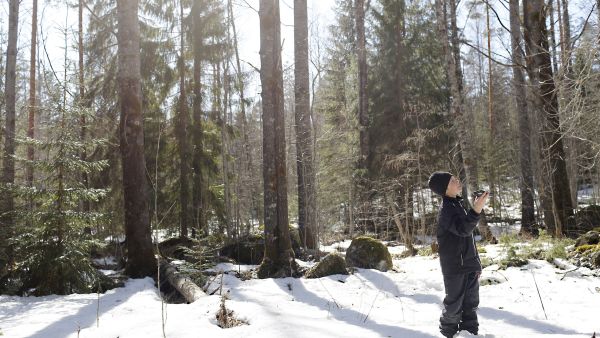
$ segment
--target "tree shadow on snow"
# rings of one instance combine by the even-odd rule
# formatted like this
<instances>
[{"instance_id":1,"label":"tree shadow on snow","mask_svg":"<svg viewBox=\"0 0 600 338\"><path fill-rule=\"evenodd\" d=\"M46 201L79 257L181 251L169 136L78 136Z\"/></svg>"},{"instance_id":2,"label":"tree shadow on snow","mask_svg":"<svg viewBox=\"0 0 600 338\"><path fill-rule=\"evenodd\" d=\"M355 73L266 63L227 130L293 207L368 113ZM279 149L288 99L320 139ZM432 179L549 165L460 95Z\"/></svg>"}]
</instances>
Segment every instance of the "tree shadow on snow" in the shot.
<instances>
[{"instance_id":1,"label":"tree shadow on snow","mask_svg":"<svg viewBox=\"0 0 600 338\"><path fill-rule=\"evenodd\" d=\"M80 329L83 330L95 324L97 317L123 304L136 293L147 289L139 290L136 287L136 291L117 292L124 289L120 288L110 290L103 294L100 294L100 304L98 310L98 301L96 297L86 300L86 304L77 310L77 312L58 319L52 323L34 333L30 338L62 337L76 332ZM75 300L62 300L74 303L84 303L80 298ZM124 288L126 289L128 288L127 283Z\"/></svg>"},{"instance_id":2,"label":"tree shadow on snow","mask_svg":"<svg viewBox=\"0 0 600 338\"><path fill-rule=\"evenodd\" d=\"M354 276L362 280L365 279L369 281L376 289L390 293L397 297L402 297L414 299L417 303L425 303L441 305L442 301L440 297L431 294L415 293L409 294L405 292L401 292L396 282L389 278L386 273L375 270L360 269L358 274L355 273Z\"/></svg>"},{"instance_id":3,"label":"tree shadow on snow","mask_svg":"<svg viewBox=\"0 0 600 338\"><path fill-rule=\"evenodd\" d=\"M539 320L529 319L525 317L508 311L487 307L479 307L478 312L479 316L495 320L501 320L513 326L518 326L531 329L538 332L546 334L584 335L587 333L582 333L567 329Z\"/></svg>"},{"instance_id":4,"label":"tree shadow on snow","mask_svg":"<svg viewBox=\"0 0 600 338\"><path fill-rule=\"evenodd\" d=\"M293 283L293 295L296 301L302 302L328 312L336 319L340 321L367 329L386 337L408 337L415 338L436 337L438 336L398 326L381 324L365 316L367 314L348 308L343 308L331 309L329 300L322 298L305 288L302 282L297 283ZM277 281L276 284L285 291L289 293L287 283L283 281Z\"/></svg>"}]
</instances>

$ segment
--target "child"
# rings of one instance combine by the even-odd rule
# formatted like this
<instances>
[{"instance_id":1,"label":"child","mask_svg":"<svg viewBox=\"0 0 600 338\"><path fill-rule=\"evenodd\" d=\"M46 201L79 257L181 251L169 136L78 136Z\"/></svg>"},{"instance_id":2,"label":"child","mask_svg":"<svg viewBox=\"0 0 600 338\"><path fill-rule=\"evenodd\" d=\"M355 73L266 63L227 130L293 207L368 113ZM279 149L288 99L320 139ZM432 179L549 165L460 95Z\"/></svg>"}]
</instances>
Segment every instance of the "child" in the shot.
<instances>
[{"instance_id":1,"label":"child","mask_svg":"<svg viewBox=\"0 0 600 338\"><path fill-rule=\"evenodd\" d=\"M459 195L462 189L460 180L448 172L436 172L431 175L428 183L431 190L444 198L438 217L437 238L439 246L439 254L445 290L444 307L440 321L440 332L446 337L451 337L460 330L465 330L477 336L479 326L476 312L479 302L479 284L478 279L482 268L472 233L480 218L480 214L488 197L488 192L474 199L473 208L467 211L462 203L462 199Z\"/></svg>"}]
</instances>

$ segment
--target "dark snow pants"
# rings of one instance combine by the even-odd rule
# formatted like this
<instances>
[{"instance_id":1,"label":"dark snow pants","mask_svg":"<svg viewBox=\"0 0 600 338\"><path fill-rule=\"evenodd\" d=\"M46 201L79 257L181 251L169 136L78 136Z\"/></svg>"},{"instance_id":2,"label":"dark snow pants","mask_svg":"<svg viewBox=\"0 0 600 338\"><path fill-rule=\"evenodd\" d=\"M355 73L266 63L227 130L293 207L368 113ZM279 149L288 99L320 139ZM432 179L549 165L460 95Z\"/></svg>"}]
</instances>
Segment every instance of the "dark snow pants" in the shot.
<instances>
[{"instance_id":1,"label":"dark snow pants","mask_svg":"<svg viewBox=\"0 0 600 338\"><path fill-rule=\"evenodd\" d=\"M462 274L452 275L444 275L445 297L443 303L444 308L440 320L440 331L443 335L448 337L461 330L465 330L477 335L479 325L476 312L479 302L479 280L480 271Z\"/></svg>"}]
</instances>

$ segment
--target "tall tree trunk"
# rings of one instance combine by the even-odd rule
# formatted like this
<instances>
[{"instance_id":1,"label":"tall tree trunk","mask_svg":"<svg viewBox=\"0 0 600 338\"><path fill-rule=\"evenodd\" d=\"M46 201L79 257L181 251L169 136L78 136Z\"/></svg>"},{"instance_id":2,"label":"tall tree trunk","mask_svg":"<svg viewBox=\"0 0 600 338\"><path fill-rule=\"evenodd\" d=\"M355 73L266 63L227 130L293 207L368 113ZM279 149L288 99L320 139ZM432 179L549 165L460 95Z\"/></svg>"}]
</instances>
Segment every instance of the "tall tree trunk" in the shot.
<instances>
[{"instance_id":1,"label":"tall tree trunk","mask_svg":"<svg viewBox=\"0 0 600 338\"><path fill-rule=\"evenodd\" d=\"M176 134L178 143L180 162L179 192L180 194L180 213L179 217L180 225L180 237L188 237L189 213L189 182L188 184L189 170L188 127L189 112L187 104L187 99L185 83L185 62L184 39L184 10L183 1L179 0L180 14L180 26L181 30L180 39L180 55L178 64L180 81L179 88L180 92L179 99L177 122L177 129Z\"/></svg>"},{"instance_id":2,"label":"tall tree trunk","mask_svg":"<svg viewBox=\"0 0 600 338\"><path fill-rule=\"evenodd\" d=\"M600 0L596 0L596 4L597 18L598 16L597 21L599 24L600 22ZM600 29L598 33L599 39L600 41Z\"/></svg>"},{"instance_id":3,"label":"tall tree trunk","mask_svg":"<svg viewBox=\"0 0 600 338\"><path fill-rule=\"evenodd\" d=\"M446 3L447 0L435 0L436 12L438 23L439 36L442 41L447 69L447 74L450 85L450 89L452 98L451 103L451 113L454 119L454 125L459 140L462 169L459 176L464 183L463 188L463 195L467 201L469 194L477 189L477 164L476 162L474 144L470 144L471 136L468 131L469 127L469 119L464 116L463 76L460 64L460 48L458 36L458 29L456 23L456 5L454 0L450 0ZM479 224L479 229L483 237L487 240L492 240L493 238L488 226L484 214ZM448 14L447 6L451 7ZM448 15L451 19L448 23Z\"/></svg>"},{"instance_id":4,"label":"tall tree trunk","mask_svg":"<svg viewBox=\"0 0 600 338\"><path fill-rule=\"evenodd\" d=\"M395 81L396 103L398 107L399 114L403 114L399 117L398 134L400 139L406 139L410 133L407 113L406 80L406 70L405 65L406 53L405 49L406 43L406 5L404 0L400 0L397 5L397 18L394 25L396 45L395 56ZM403 232L403 239L408 248L412 249L413 212L412 195L414 184L413 175L403 173L398 186L398 192L394 193L397 210L401 213L397 219L402 221L406 231Z\"/></svg>"},{"instance_id":5,"label":"tall tree trunk","mask_svg":"<svg viewBox=\"0 0 600 338\"><path fill-rule=\"evenodd\" d=\"M232 225L233 214L231 196L231 186L229 178L230 177L229 160L228 156L230 155L228 132L228 121L227 114L229 103L229 57L226 53L223 60L223 84L218 86L223 88L223 99L222 104L218 105L217 109L221 111L220 120L220 125L222 150L221 153L223 177L225 212L225 216L227 235L230 239L235 237Z\"/></svg>"},{"instance_id":6,"label":"tall tree trunk","mask_svg":"<svg viewBox=\"0 0 600 338\"><path fill-rule=\"evenodd\" d=\"M364 0L355 0L355 6L357 45L358 77L358 88L359 92L358 103L359 139L360 144L359 148L360 154L359 153L358 169L363 170L367 168L367 163L369 156L369 145L368 126L369 122L368 113L367 70L366 45L365 24L365 4Z\"/></svg>"},{"instance_id":7,"label":"tall tree trunk","mask_svg":"<svg viewBox=\"0 0 600 338\"><path fill-rule=\"evenodd\" d=\"M83 0L79 0L78 7L78 70L79 92L79 99L81 107L90 105L85 100L85 89L84 76L85 72L84 67L83 30ZM83 144L85 141L87 130L85 113L80 116L80 140ZM86 189L89 188L89 174L84 172L82 175L83 182ZM89 200L83 200L83 211L89 212L91 209ZM80 155L81 160L85 161L87 156L85 147L82 147Z\"/></svg>"},{"instance_id":8,"label":"tall tree trunk","mask_svg":"<svg viewBox=\"0 0 600 338\"><path fill-rule=\"evenodd\" d=\"M283 89L283 82L281 52L280 13L278 0L260 0L259 14L260 24L260 47L261 69L260 74L262 88L261 92L263 115L263 164L264 198L265 250L264 258L258 272L259 278L290 276L296 274L298 268L291 245L289 230L286 173L286 159Z\"/></svg>"},{"instance_id":9,"label":"tall tree trunk","mask_svg":"<svg viewBox=\"0 0 600 338\"><path fill-rule=\"evenodd\" d=\"M16 84L16 66L19 10L19 0L9 0L9 23L8 38L5 74L5 102L6 108L4 138L5 136L3 165L2 172L2 183L0 201L0 278L4 276L9 266L12 264L13 254L12 246L9 244L9 240L12 236L14 228L14 201L13 192L8 186L14 184L15 172L14 153L15 155L15 116Z\"/></svg>"},{"instance_id":10,"label":"tall tree trunk","mask_svg":"<svg viewBox=\"0 0 600 338\"><path fill-rule=\"evenodd\" d=\"M79 70L78 74L79 86L79 102L82 107L88 107L89 103L85 99L85 85L84 78L85 70L83 67L83 0L79 0L78 9L78 44L77 48L79 60L78 65ZM81 130L79 136L80 141L84 144L87 131L87 128L85 114L82 114L79 119L79 123L81 126ZM87 172L82 174L83 183L86 188L89 188L89 182L90 178ZM83 210L88 212L91 210L90 201L84 199L83 204ZM81 151L80 157L82 161L85 161L87 157L85 146Z\"/></svg>"},{"instance_id":11,"label":"tall tree trunk","mask_svg":"<svg viewBox=\"0 0 600 338\"><path fill-rule=\"evenodd\" d=\"M211 118L217 126L223 123L221 120L222 118L220 113L220 109L222 109L221 88L222 90L221 75L221 64L217 59L212 63L213 75L212 91L211 112ZM226 232L225 226L224 222L218 222L218 234L225 234ZM221 151L221 156L224 156L225 148L223 147ZM227 217L227 208L225 208L225 213L224 217ZM215 40L213 37L213 45L217 45ZM227 205L227 201L225 201L225 205ZM221 170L224 172L224 169Z\"/></svg>"},{"instance_id":12,"label":"tall tree trunk","mask_svg":"<svg viewBox=\"0 0 600 338\"><path fill-rule=\"evenodd\" d=\"M554 0L548 0L548 6L550 18L550 40L552 55L553 71L555 74L558 73L557 50L556 47L556 35L554 13ZM561 0L557 0L557 2L559 1Z\"/></svg>"},{"instance_id":13,"label":"tall tree trunk","mask_svg":"<svg viewBox=\"0 0 600 338\"><path fill-rule=\"evenodd\" d=\"M36 102L36 57L37 35L37 12L38 2L37 0L33 0L32 12L31 35L30 60L29 79L29 106L28 125L27 136L32 139L34 138ZM28 164L26 170L26 181L28 186L33 186L33 177L34 173L33 164ZM34 160L34 149L33 145L28 145L27 150L27 158L30 162Z\"/></svg>"},{"instance_id":14,"label":"tall tree trunk","mask_svg":"<svg viewBox=\"0 0 600 338\"><path fill-rule=\"evenodd\" d=\"M562 49L562 58L563 66L565 66L565 73L568 78L571 66L571 40L570 19L568 5L568 0L557 0L557 2L562 2L562 14L563 34Z\"/></svg>"},{"instance_id":15,"label":"tall tree trunk","mask_svg":"<svg viewBox=\"0 0 600 338\"><path fill-rule=\"evenodd\" d=\"M403 112L404 112L406 100L405 89L405 79L406 75L404 72L404 58L406 57L404 49L405 44L404 40L406 35L405 14L405 0L399 0L397 17L398 17L395 27L396 45L395 62L396 72L395 80L398 109ZM405 116L400 119L401 122L400 127L404 136L407 132L406 129Z\"/></svg>"},{"instance_id":16,"label":"tall tree trunk","mask_svg":"<svg viewBox=\"0 0 600 338\"><path fill-rule=\"evenodd\" d=\"M570 23L569 8L569 4L568 0L562 0L562 5L563 13L562 17L564 30L563 50L564 78L561 80L566 84L562 86L558 96L562 98L570 97L572 93L572 89L574 85L574 81L571 52L572 47ZM578 169L577 162L576 146L573 139L567 137L564 142L566 147L567 173L570 178L572 178L570 186L573 206L577 207L577 173ZM559 109L560 107L560 102L564 102L564 99L559 100ZM556 0L560 2L561 0Z\"/></svg>"},{"instance_id":17,"label":"tall tree trunk","mask_svg":"<svg viewBox=\"0 0 600 338\"><path fill-rule=\"evenodd\" d=\"M491 4L487 1L486 8L486 19L487 41L487 49L488 57L487 56L488 65L488 118L490 130L490 137L489 141L492 147L495 143L496 135L495 116L493 102L493 78L491 50L491 35L492 33L490 23L490 16L489 12ZM495 214L497 210L496 195L495 192L496 187L496 180L495 159L492 155L491 162L492 164L489 169L489 183L492 194L490 197L490 202Z\"/></svg>"},{"instance_id":18,"label":"tall tree trunk","mask_svg":"<svg viewBox=\"0 0 600 338\"><path fill-rule=\"evenodd\" d=\"M231 87L230 62L232 56L228 48L225 52L223 61L224 75L224 88L223 121L222 128L223 148L225 156L223 156L225 197L226 207L228 235L231 238L237 238L239 235L239 220L237 212L237 204L234 200L233 195L234 186L229 176L234 177L234 182L236 182L235 177L239 177L236 172L235 160L230 162L228 156L233 153L232 146L229 136L229 126L233 126L232 102L231 93ZM232 46L231 32L229 28L229 19L233 20L228 11L227 27L226 34L227 39L225 45Z\"/></svg>"},{"instance_id":19,"label":"tall tree trunk","mask_svg":"<svg viewBox=\"0 0 600 338\"><path fill-rule=\"evenodd\" d=\"M295 67L295 124L297 156L298 202L299 227L301 240L304 246L309 249L317 249L316 234L316 198L312 142L312 123L310 113L310 96L308 52L308 33L307 0L294 0L294 23Z\"/></svg>"},{"instance_id":20,"label":"tall tree trunk","mask_svg":"<svg viewBox=\"0 0 600 338\"><path fill-rule=\"evenodd\" d=\"M490 134L492 143L494 142L495 134L495 121L493 107L493 83L492 79L493 75L492 73L491 42L491 34L490 17L489 10L491 5L487 1L486 8L486 20L487 36L488 68L488 115L490 130ZM493 185L493 182L489 183ZM491 196L493 200L494 196Z\"/></svg>"},{"instance_id":21,"label":"tall tree trunk","mask_svg":"<svg viewBox=\"0 0 600 338\"><path fill-rule=\"evenodd\" d=\"M118 28L118 88L121 113L119 130L123 172L124 216L128 256L126 267L126 273L130 276L135 278L155 275L157 263L154 256L150 232L150 225L148 201L147 176L145 170L143 116L141 93L140 34L138 18L138 0L117 0Z\"/></svg>"},{"instance_id":22,"label":"tall tree trunk","mask_svg":"<svg viewBox=\"0 0 600 338\"><path fill-rule=\"evenodd\" d=\"M521 204L521 234L525 234L529 235L533 234L535 221L533 192L534 184L531 157L530 140L530 131L529 113L527 105L525 77L523 73L524 59L522 48L521 27L519 11L519 0L510 0L509 6L510 18L511 40L512 53L511 56L513 65L513 81L512 86L514 96L516 100L516 104L518 115L519 147L520 170L521 170L520 180Z\"/></svg>"},{"instance_id":23,"label":"tall tree trunk","mask_svg":"<svg viewBox=\"0 0 600 338\"><path fill-rule=\"evenodd\" d=\"M556 11L557 16L557 20L559 28L559 36L561 53L560 57L561 65L561 69L564 65L564 27L562 17L562 9L561 0L556 0L557 12Z\"/></svg>"},{"instance_id":24,"label":"tall tree trunk","mask_svg":"<svg viewBox=\"0 0 600 338\"><path fill-rule=\"evenodd\" d=\"M242 70L240 61L236 27L233 12L232 0L228 0L229 15L233 33L233 41L236 60L237 72L237 88L240 98L240 117L242 124L243 146L246 163L245 169L250 179L248 183L249 187L251 203L251 208L255 213L256 217L260 219L259 202L257 198L259 195L255 188L255 178L253 174L254 163L250 146L246 113L245 87ZM250 219L248 224L252 224L252 219Z\"/></svg>"},{"instance_id":25,"label":"tall tree trunk","mask_svg":"<svg viewBox=\"0 0 600 338\"><path fill-rule=\"evenodd\" d=\"M194 95L193 102L193 115L192 138L193 146L192 167L192 204L194 227L192 231L194 236L195 229L199 229L202 235L208 235L208 230L204 211L203 194L204 188L203 184L202 167L203 146L202 137L202 86L201 82L202 78L202 27L200 15L200 10L201 0L195 0L192 9L193 30L194 32L192 39L194 64L193 65L193 91Z\"/></svg>"},{"instance_id":26,"label":"tall tree trunk","mask_svg":"<svg viewBox=\"0 0 600 338\"><path fill-rule=\"evenodd\" d=\"M544 159L546 163L544 174L548 174L551 187L552 205L555 223L554 235L561 236L567 231L567 218L573 214L573 207L569 185L569 178L567 174L560 123L557 94L552 71L551 59L548 47L548 39L546 27L546 18L543 0L523 0L523 9L525 32L525 41L527 49L527 67L534 91L534 97L537 109L540 115L541 137Z\"/></svg>"}]
</instances>

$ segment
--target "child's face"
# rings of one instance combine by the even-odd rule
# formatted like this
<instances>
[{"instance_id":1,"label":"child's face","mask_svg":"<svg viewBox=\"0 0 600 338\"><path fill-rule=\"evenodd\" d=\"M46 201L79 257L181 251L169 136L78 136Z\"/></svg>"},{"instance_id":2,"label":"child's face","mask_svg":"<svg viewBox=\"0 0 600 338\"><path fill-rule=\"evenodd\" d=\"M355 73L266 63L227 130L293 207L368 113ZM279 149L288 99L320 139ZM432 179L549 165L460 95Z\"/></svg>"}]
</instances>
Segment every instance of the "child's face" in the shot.
<instances>
[{"instance_id":1,"label":"child's face","mask_svg":"<svg viewBox=\"0 0 600 338\"><path fill-rule=\"evenodd\" d=\"M454 176L452 176L450 180L445 194L451 197L455 197L461 193L462 189L462 185L459 179Z\"/></svg>"}]
</instances>

